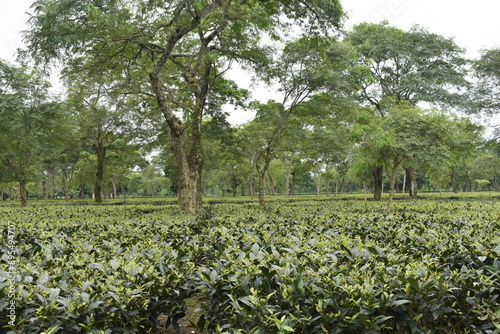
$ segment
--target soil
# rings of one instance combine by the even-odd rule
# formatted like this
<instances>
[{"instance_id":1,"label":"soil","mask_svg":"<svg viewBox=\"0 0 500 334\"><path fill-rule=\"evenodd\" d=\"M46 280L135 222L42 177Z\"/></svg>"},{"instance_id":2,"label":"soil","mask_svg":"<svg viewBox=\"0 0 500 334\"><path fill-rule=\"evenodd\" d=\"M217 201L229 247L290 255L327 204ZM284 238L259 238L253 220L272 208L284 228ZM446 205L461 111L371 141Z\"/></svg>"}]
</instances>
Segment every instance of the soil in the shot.
<instances>
[{"instance_id":1,"label":"soil","mask_svg":"<svg viewBox=\"0 0 500 334\"><path fill-rule=\"evenodd\" d=\"M179 320L180 332L180 334L201 334L204 333L199 331L195 328L191 327L191 324L188 319L184 318ZM160 326L154 331L153 330L152 334L177 334L172 327L173 326L169 326L169 328L165 328L166 318L166 316L160 316L159 318L159 322Z\"/></svg>"},{"instance_id":2,"label":"soil","mask_svg":"<svg viewBox=\"0 0 500 334\"><path fill-rule=\"evenodd\" d=\"M195 310L201 305L201 300L195 297L190 299L186 300L186 304L188 308L185 317L181 318L178 322L180 329L180 334L206 334L206 332L199 331L194 327L190 324L198 322L199 317L200 313ZM166 315L161 315L158 319L159 325L157 329L152 332L152 334L177 334L171 324L167 329L165 326L167 319Z\"/></svg>"}]
</instances>

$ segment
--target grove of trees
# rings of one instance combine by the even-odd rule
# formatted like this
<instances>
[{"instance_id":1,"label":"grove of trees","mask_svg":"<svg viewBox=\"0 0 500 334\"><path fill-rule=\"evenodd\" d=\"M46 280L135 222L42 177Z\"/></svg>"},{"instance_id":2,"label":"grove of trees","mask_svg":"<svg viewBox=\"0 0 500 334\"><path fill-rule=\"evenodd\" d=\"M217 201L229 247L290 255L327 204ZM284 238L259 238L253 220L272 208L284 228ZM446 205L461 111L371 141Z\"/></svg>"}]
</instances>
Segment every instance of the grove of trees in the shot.
<instances>
[{"instance_id":1,"label":"grove of trees","mask_svg":"<svg viewBox=\"0 0 500 334\"><path fill-rule=\"evenodd\" d=\"M451 39L435 34L417 25L406 32L387 23L362 23L345 32L341 31L344 14L339 1L263 0L166 1L75 0L57 1L35 0L29 30L24 33L27 48L19 53L20 66L0 61L0 187L2 199L17 198L26 206L29 198L94 198L96 202L121 196L177 196L182 210L190 212L202 207L203 194L258 196L260 205L265 205L265 195L308 193L371 192L375 200L381 200L384 187L389 193L388 211L395 192L405 192L416 198L419 189L443 191L500 190L500 133L485 135L483 127L474 123L468 115L498 116L500 73L500 49L483 50L480 59L465 59L464 50ZM276 93L274 100L258 101L226 75L236 63L242 75L250 75ZM59 97L50 93L47 70L60 68L65 90ZM254 111L255 118L240 126L227 123L228 110L232 108L237 112Z\"/></svg>"}]
</instances>

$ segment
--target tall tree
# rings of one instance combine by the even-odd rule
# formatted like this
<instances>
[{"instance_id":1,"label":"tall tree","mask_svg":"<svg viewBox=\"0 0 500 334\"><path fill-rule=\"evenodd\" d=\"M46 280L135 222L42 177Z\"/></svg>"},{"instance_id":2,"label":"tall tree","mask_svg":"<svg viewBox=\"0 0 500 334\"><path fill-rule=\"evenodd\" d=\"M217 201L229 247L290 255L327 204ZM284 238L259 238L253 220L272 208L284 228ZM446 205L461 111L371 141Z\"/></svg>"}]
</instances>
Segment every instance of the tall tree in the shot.
<instances>
[{"instance_id":1,"label":"tall tree","mask_svg":"<svg viewBox=\"0 0 500 334\"><path fill-rule=\"evenodd\" d=\"M259 204L264 206L264 177L275 154L275 147L288 125L291 118L297 111L313 94L327 91L332 92L340 92L350 85L344 84L344 78L350 69L351 53L352 49L344 43L338 41L334 38L327 38L315 37L306 35L287 44L282 53L268 74L284 97L280 103L271 100L268 104L255 104L257 112L255 121L267 123L269 131L265 138L265 142L257 152L254 162L259 178Z\"/></svg>"},{"instance_id":2,"label":"tall tree","mask_svg":"<svg viewBox=\"0 0 500 334\"><path fill-rule=\"evenodd\" d=\"M464 103L464 90L469 86L465 78L467 72L465 67L466 61L463 57L464 50L457 46L453 40L427 31L419 26L415 26L408 31L389 26L387 21L379 24L363 23L356 26L347 35L347 39L355 46L359 53L359 60L369 68L371 74L369 78L361 76L359 96L361 102L374 106L376 114L381 117L385 116L390 110L387 106L387 101L408 101L414 105L424 102L439 106L456 106ZM383 169L377 167L373 171L375 185L374 198L381 199ZM413 166L407 166L408 179L412 181L409 188L411 197L416 197L416 180Z\"/></svg>"},{"instance_id":3,"label":"tall tree","mask_svg":"<svg viewBox=\"0 0 500 334\"><path fill-rule=\"evenodd\" d=\"M138 130L141 124L139 118L142 110L134 101L130 101L126 95L124 96L111 90L108 85L101 80L97 82L91 82L86 78L80 78L76 79L74 75L67 75L67 83L69 90L68 107L72 110L80 131L80 138L91 146L96 156L94 194L96 203L101 203L102 199L106 159L107 151L113 144L119 140L128 142L135 136L139 137Z\"/></svg>"},{"instance_id":4,"label":"tall tree","mask_svg":"<svg viewBox=\"0 0 500 334\"><path fill-rule=\"evenodd\" d=\"M40 163L44 146L48 141L48 137L53 139L61 108L61 104L51 99L48 91L50 84L44 80L44 75L40 72L23 67L13 67L0 60L0 141L1 145L0 156L0 161L4 166L6 171L3 175L6 179L1 181L16 181L19 185L19 193L22 206L27 206L28 200L26 185L33 177L36 169L36 165Z\"/></svg>"},{"instance_id":5,"label":"tall tree","mask_svg":"<svg viewBox=\"0 0 500 334\"><path fill-rule=\"evenodd\" d=\"M473 96L474 101L473 106L475 107L474 111L484 112L490 115L497 114L500 112L500 48L482 50L480 59L474 62L474 73L477 80L474 91Z\"/></svg>"},{"instance_id":6,"label":"tall tree","mask_svg":"<svg viewBox=\"0 0 500 334\"><path fill-rule=\"evenodd\" d=\"M213 85L222 74L225 67L232 58L261 64L265 56L265 50L262 46L263 36L268 35L278 38L280 29L291 21L300 23L308 30L329 29L340 24L343 14L339 1L265 0L163 1L106 1L76 0L60 1L37 0L32 7L35 13L31 20L31 29L26 35L27 44L33 55L39 59L61 58L67 66L79 69L91 77L109 73L117 80L138 80L148 84L169 127L171 138L171 146L176 158L179 177L179 202L183 210L192 211L201 206L201 176L203 163L202 144L202 121L207 99Z\"/></svg>"}]
</instances>

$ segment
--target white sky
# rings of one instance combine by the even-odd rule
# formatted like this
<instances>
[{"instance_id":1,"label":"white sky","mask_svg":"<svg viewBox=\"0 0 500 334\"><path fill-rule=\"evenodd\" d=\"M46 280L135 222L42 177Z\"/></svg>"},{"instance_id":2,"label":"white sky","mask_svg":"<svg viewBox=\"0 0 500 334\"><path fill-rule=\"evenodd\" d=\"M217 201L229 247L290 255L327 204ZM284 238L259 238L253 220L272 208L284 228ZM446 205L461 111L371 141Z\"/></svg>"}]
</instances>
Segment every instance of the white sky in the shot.
<instances>
[{"instance_id":1,"label":"white sky","mask_svg":"<svg viewBox=\"0 0 500 334\"><path fill-rule=\"evenodd\" d=\"M463 0L341 0L344 8L348 13L349 19L346 23L346 28L363 21L372 22L379 22L384 19L388 20L390 24L406 30L416 23L432 32L448 37L453 37L456 43L467 50L466 57L473 58L479 57L479 50L485 48L500 47L500 0L476 0L472 2ZM24 13L29 10L32 0L0 0L0 58L13 63L15 59L14 54L16 49L22 46L20 31L26 28L25 23L29 17ZM230 117L231 123L240 123L252 117L251 113L239 111ZM254 90L254 98L262 100L273 98L273 94L267 89L262 88ZM236 81L247 88L250 82L250 78L243 78L240 72Z\"/></svg>"}]
</instances>

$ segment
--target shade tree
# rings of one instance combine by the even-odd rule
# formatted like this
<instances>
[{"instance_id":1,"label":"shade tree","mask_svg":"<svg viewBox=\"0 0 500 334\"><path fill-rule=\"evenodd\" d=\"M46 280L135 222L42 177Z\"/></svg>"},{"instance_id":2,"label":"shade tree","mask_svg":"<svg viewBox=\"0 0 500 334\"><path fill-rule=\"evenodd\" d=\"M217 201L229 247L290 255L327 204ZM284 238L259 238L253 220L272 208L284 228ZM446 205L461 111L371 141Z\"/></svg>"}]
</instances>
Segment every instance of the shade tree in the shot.
<instances>
[{"instance_id":1,"label":"shade tree","mask_svg":"<svg viewBox=\"0 0 500 334\"><path fill-rule=\"evenodd\" d=\"M130 1L107 1L73 0L62 2L37 0L33 5L34 14L30 20L31 30L26 33L26 41L32 56L39 60L58 59L67 67L80 70L85 76L94 77L107 73L118 81L136 80L148 84L150 91L157 101L158 111L164 117L169 129L179 177L179 201L183 211L192 211L201 206L201 176L203 164L202 143L202 121L208 96L214 83L222 76L230 61L234 59L251 64L261 64L267 62L266 47L262 47L263 36L279 37L279 31L291 21L298 23L309 30L327 30L339 25L344 13L338 0L306 2L298 0L279 1L275 0L226 0L206 2L201 0L156 2Z\"/></svg>"},{"instance_id":2,"label":"shade tree","mask_svg":"<svg viewBox=\"0 0 500 334\"><path fill-rule=\"evenodd\" d=\"M359 54L358 61L369 70L370 76L360 75L359 80L360 87L358 97L360 102L374 107L374 114L383 117L389 112L394 101L400 102L407 101L414 105L425 102L438 107L458 107L468 103L466 91L470 85L466 79L467 71L467 62L464 57L464 50L455 44L453 39L434 34L419 26L413 26L410 30L405 31L389 25L387 21L378 24L368 23L362 23L355 26L347 33L346 38L356 49ZM374 184L374 199L380 199L381 195L383 175L383 169L379 167L373 170ZM407 178L410 182L409 190L412 197L416 196L417 187L414 166L407 166Z\"/></svg>"},{"instance_id":3,"label":"shade tree","mask_svg":"<svg viewBox=\"0 0 500 334\"><path fill-rule=\"evenodd\" d=\"M10 65L0 60L0 141L2 145L0 152L0 161L2 165L2 182L11 181L17 182L19 186L19 195L22 206L28 205L27 183L34 180L36 173L40 172L44 148L49 145L57 133L62 109L60 103L49 94L50 83L45 80L45 76L42 72L23 66L16 66Z\"/></svg>"}]
</instances>

